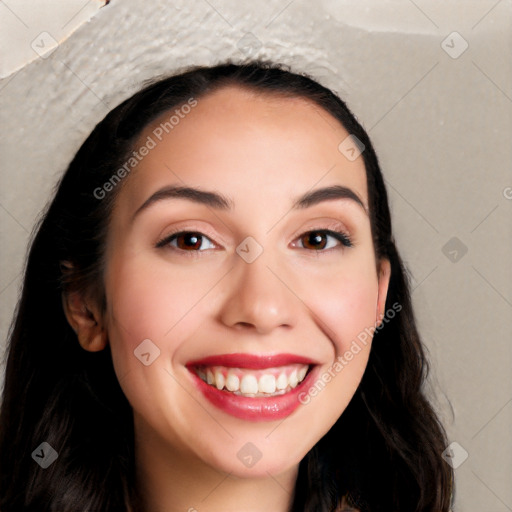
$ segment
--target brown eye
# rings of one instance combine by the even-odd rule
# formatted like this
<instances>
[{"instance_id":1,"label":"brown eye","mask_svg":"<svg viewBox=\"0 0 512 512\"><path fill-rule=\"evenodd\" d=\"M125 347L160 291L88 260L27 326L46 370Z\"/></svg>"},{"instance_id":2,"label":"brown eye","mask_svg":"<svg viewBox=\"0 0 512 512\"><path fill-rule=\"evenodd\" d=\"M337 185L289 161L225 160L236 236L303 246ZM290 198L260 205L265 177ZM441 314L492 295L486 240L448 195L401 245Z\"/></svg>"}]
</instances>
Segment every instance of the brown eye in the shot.
<instances>
[{"instance_id":1,"label":"brown eye","mask_svg":"<svg viewBox=\"0 0 512 512\"><path fill-rule=\"evenodd\" d=\"M175 233L170 235L158 242L156 246L160 248L163 247L168 247L172 249L188 252L202 252L206 249L213 248L213 244L210 239L201 233L189 231ZM205 241L208 241L211 245L211 247L203 247Z\"/></svg>"},{"instance_id":2,"label":"brown eye","mask_svg":"<svg viewBox=\"0 0 512 512\"><path fill-rule=\"evenodd\" d=\"M190 249L197 250L201 247L202 243L202 239L200 234L194 233L182 233L184 234L179 234L175 237L177 248L185 250Z\"/></svg>"},{"instance_id":3,"label":"brown eye","mask_svg":"<svg viewBox=\"0 0 512 512\"><path fill-rule=\"evenodd\" d=\"M301 239L303 242L305 248L316 250L320 250L324 248L327 242L322 240L324 238L325 240L325 234L318 231L313 231L302 235Z\"/></svg>"},{"instance_id":4,"label":"brown eye","mask_svg":"<svg viewBox=\"0 0 512 512\"><path fill-rule=\"evenodd\" d=\"M349 247L353 245L349 237L345 234L346 233L322 229L323 230L315 230L304 233L300 238L302 244L305 249L309 249L315 251L322 251L327 248L328 249L334 248L342 246ZM334 239L338 242L327 247L329 238Z\"/></svg>"}]
</instances>

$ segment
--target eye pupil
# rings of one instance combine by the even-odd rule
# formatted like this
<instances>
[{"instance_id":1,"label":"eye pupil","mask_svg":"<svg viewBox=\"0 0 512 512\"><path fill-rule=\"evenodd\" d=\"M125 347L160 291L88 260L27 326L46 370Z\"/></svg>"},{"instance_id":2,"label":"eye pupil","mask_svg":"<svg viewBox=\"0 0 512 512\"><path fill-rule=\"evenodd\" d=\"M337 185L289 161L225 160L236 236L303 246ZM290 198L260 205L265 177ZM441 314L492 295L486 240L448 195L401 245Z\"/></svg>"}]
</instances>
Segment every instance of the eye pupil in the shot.
<instances>
[{"instance_id":1,"label":"eye pupil","mask_svg":"<svg viewBox=\"0 0 512 512\"><path fill-rule=\"evenodd\" d=\"M325 238L325 235L317 231L312 231L306 236L307 244L308 245L313 245L315 250L316 249L323 249L325 246L325 241L320 248L319 248L317 244L321 244L322 238Z\"/></svg>"},{"instance_id":2,"label":"eye pupil","mask_svg":"<svg viewBox=\"0 0 512 512\"><path fill-rule=\"evenodd\" d=\"M181 240L187 240L191 242L191 245L186 243L185 244L185 248L189 248L196 249L200 248L201 244L201 236L195 233L183 233L185 234L180 234L177 238L177 242L178 246L183 245L178 242Z\"/></svg>"}]
</instances>

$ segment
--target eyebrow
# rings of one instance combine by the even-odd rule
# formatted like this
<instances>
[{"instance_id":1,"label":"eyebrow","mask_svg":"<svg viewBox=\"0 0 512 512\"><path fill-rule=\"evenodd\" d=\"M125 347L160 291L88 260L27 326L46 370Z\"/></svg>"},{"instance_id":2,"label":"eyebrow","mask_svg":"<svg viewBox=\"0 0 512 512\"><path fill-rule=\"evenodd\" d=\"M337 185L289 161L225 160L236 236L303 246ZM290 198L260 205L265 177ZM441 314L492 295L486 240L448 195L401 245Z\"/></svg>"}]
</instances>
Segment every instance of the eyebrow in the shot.
<instances>
[{"instance_id":1,"label":"eyebrow","mask_svg":"<svg viewBox=\"0 0 512 512\"><path fill-rule=\"evenodd\" d=\"M235 206L233 200L217 192L202 190L194 187L170 185L162 188L151 195L135 212L132 217L132 221L143 211L147 209L152 205L164 200L177 199L187 199L195 203L211 207L218 210L227 211L232 210ZM367 216L368 214L367 209L362 201L356 193L351 189L347 187L339 185L335 185L318 189L308 192L294 200L292 204L292 209L304 209L325 201L342 200L349 200L360 206L364 211Z\"/></svg>"}]
</instances>

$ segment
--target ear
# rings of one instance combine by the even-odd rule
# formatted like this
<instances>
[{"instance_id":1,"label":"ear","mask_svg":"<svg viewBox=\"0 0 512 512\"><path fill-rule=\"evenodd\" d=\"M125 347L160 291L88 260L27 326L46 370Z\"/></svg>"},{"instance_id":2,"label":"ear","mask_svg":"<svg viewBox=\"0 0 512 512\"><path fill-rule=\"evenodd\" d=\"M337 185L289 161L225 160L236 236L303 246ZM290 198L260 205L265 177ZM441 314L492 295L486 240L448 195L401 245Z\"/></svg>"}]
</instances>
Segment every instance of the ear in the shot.
<instances>
[{"instance_id":1,"label":"ear","mask_svg":"<svg viewBox=\"0 0 512 512\"><path fill-rule=\"evenodd\" d=\"M78 292L63 292L62 297L62 303L65 315L70 325L77 335L79 342L83 349L93 352L103 350L107 344L107 333L105 328L103 327L100 312L94 304L87 304L84 295Z\"/></svg>"},{"instance_id":2,"label":"ear","mask_svg":"<svg viewBox=\"0 0 512 512\"><path fill-rule=\"evenodd\" d=\"M385 314L385 307L387 295L391 273L391 267L390 263L388 259L382 259L379 266L378 279L378 294L377 307L376 316L377 314L376 322L376 326L379 326L381 324Z\"/></svg>"}]
</instances>

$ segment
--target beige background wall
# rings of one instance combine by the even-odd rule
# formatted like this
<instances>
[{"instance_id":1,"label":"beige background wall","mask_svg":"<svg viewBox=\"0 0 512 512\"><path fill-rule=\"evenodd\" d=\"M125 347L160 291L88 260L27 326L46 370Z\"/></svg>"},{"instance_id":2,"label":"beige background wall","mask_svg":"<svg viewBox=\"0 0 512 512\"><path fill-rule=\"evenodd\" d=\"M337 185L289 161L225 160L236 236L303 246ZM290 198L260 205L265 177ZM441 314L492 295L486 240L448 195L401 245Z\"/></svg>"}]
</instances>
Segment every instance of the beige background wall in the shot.
<instances>
[{"instance_id":1,"label":"beige background wall","mask_svg":"<svg viewBox=\"0 0 512 512\"><path fill-rule=\"evenodd\" d=\"M397 240L412 277L413 297L420 328L434 365L430 387L451 439L461 446L454 449L456 466L467 452L469 457L456 468L457 499L455 511L512 511L512 228L512 62L511 58L512 8L511 0L460 0L442 3L432 0L325 0L321 1L291 0L260 2L227 0L159 1L114 0L58 46L52 54L40 57L0 81L1 148L0 203L0 296L1 344L2 349L20 286L23 261L29 234L55 183L85 137L105 113L136 89L145 78L185 65L213 63L220 59L256 55L280 60L308 72L339 92L369 131L382 164L389 191ZM14 0L0 3L0 17L4 26L17 26L17 37L0 48L4 56L34 41L34 34L57 32L59 27L40 17L24 20ZM54 11L59 11L59 2L52 2Z\"/></svg>"}]
</instances>

